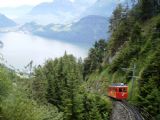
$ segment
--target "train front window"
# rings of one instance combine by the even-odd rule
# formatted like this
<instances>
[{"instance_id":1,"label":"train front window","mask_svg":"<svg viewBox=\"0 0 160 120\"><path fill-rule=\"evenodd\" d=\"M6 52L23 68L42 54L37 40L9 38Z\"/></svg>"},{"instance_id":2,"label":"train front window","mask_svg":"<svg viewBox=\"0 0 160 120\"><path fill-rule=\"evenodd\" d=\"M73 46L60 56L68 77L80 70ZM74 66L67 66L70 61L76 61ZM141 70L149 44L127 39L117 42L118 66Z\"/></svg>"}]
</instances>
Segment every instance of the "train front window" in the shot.
<instances>
[{"instance_id":1,"label":"train front window","mask_svg":"<svg viewBox=\"0 0 160 120\"><path fill-rule=\"evenodd\" d=\"M119 92L123 92L123 88L119 88Z\"/></svg>"},{"instance_id":2,"label":"train front window","mask_svg":"<svg viewBox=\"0 0 160 120\"><path fill-rule=\"evenodd\" d=\"M127 92L127 88L123 88L123 92Z\"/></svg>"},{"instance_id":3,"label":"train front window","mask_svg":"<svg viewBox=\"0 0 160 120\"><path fill-rule=\"evenodd\" d=\"M125 88L119 88L119 92L127 92L127 89Z\"/></svg>"}]
</instances>

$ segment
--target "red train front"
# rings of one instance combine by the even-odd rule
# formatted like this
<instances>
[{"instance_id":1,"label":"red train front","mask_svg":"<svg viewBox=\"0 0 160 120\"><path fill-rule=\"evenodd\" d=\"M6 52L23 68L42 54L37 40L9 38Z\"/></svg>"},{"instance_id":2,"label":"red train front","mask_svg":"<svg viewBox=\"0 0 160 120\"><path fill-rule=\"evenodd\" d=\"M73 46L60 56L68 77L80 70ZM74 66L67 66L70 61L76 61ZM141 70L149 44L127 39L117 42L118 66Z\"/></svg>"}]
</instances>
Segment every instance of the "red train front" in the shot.
<instances>
[{"instance_id":1,"label":"red train front","mask_svg":"<svg viewBox=\"0 0 160 120\"><path fill-rule=\"evenodd\" d=\"M113 84L109 86L108 91L108 96L109 96L116 99L121 100L129 98L128 97L128 86L122 83L115 83L117 84Z\"/></svg>"}]
</instances>

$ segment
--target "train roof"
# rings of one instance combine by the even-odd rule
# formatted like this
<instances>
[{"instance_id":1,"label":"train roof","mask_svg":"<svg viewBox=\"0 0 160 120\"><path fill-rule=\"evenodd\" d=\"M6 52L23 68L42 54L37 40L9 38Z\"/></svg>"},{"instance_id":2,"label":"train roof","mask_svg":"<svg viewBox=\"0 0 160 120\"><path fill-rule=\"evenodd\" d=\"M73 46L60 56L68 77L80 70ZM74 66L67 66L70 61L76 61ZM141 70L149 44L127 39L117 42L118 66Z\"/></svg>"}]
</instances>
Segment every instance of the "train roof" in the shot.
<instances>
[{"instance_id":1,"label":"train roof","mask_svg":"<svg viewBox=\"0 0 160 120\"><path fill-rule=\"evenodd\" d=\"M123 83L114 83L109 86L110 87L127 87L129 86Z\"/></svg>"}]
</instances>

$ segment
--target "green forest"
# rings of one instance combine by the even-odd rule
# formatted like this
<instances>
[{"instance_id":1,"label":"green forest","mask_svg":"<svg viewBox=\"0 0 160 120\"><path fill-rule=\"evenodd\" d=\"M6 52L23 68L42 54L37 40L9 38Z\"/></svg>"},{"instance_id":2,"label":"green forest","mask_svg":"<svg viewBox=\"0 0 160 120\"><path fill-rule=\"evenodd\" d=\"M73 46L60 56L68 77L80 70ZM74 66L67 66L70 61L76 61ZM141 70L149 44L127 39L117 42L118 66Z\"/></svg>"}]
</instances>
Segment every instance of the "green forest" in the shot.
<instances>
[{"instance_id":1,"label":"green forest","mask_svg":"<svg viewBox=\"0 0 160 120\"><path fill-rule=\"evenodd\" d=\"M123 5L119 4L114 11L110 21L109 30L110 36L108 40L98 40L90 49L88 55L84 60L75 58L73 55L68 54L65 52L63 56L59 58L47 60L44 65L40 65L35 67L31 75L27 78L18 76L15 71L8 68L2 64L0 66L0 120L109 120L112 109L112 103L107 96L107 87L112 83L122 82L128 84L129 88L134 84L132 95L129 95L128 101L139 109L142 115L147 118L148 117L152 120L160 120L160 5L159 0L144 0L136 1L132 0L130 5ZM135 79L132 85L131 79ZM134 74L131 70L134 69Z\"/></svg>"}]
</instances>

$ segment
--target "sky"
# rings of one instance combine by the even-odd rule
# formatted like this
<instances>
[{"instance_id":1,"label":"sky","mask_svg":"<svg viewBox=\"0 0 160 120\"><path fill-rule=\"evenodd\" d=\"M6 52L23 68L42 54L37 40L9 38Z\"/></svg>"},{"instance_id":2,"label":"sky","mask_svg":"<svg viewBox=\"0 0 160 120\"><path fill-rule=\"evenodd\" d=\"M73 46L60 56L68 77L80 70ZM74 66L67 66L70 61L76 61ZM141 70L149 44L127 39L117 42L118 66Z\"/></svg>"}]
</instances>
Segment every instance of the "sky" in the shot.
<instances>
[{"instance_id":1,"label":"sky","mask_svg":"<svg viewBox=\"0 0 160 120\"><path fill-rule=\"evenodd\" d=\"M26 5L34 6L43 2L51 2L54 0L0 0L0 5L1 9L3 7L17 7L21 6ZM96 0L86 0L90 2L94 1ZM77 0L69 0L73 2Z\"/></svg>"},{"instance_id":2,"label":"sky","mask_svg":"<svg viewBox=\"0 0 160 120\"><path fill-rule=\"evenodd\" d=\"M54 0L0 0L0 8L11 7L17 7L25 5L34 6L39 4L43 2L51 2ZM83 0L89 3L93 3L97 0ZM115 2L121 1L125 1L123 0L107 0L108 2L111 1L117 1ZM69 0L73 2L76 1L84 1L82 0Z\"/></svg>"},{"instance_id":3,"label":"sky","mask_svg":"<svg viewBox=\"0 0 160 120\"><path fill-rule=\"evenodd\" d=\"M0 0L0 8L9 7L17 7L25 5L34 6L39 4L43 2L51 2L54 0ZM85 2L89 3L93 3L97 0L84 0L85 1ZM72 2L79 0L71 0L70 0ZM79 1L82 1L83 1L83 0L81 0L80 0ZM111 0L106 0L109 1Z\"/></svg>"},{"instance_id":4,"label":"sky","mask_svg":"<svg viewBox=\"0 0 160 120\"><path fill-rule=\"evenodd\" d=\"M29 5L33 6L43 2L50 2L54 0L0 0L0 7L16 7L25 5Z\"/></svg>"}]
</instances>

